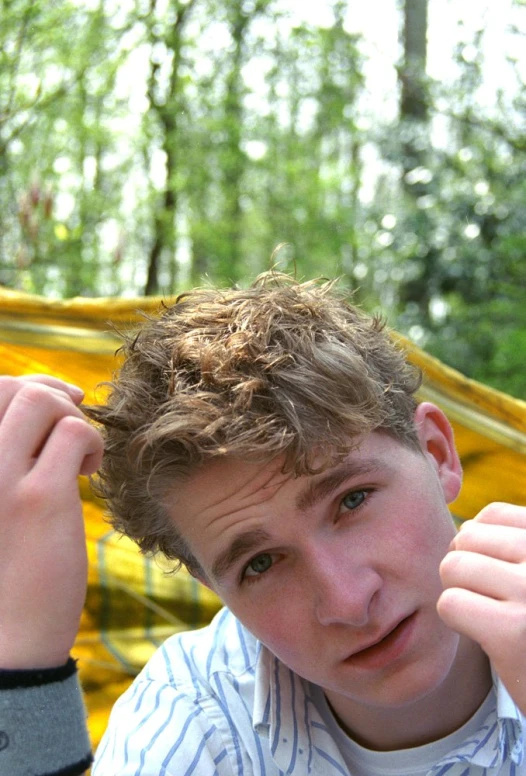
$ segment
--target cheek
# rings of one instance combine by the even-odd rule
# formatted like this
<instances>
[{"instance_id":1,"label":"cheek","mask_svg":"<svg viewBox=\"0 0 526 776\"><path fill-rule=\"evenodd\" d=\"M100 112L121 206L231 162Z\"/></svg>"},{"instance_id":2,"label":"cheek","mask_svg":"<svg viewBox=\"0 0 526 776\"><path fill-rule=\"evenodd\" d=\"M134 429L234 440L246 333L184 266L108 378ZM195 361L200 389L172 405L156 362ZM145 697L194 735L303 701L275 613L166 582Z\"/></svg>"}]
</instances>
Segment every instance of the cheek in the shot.
<instances>
[{"instance_id":1,"label":"cheek","mask_svg":"<svg viewBox=\"0 0 526 776\"><path fill-rule=\"evenodd\" d=\"M281 591L279 595L259 596L253 599L245 605L232 606L225 601L234 614L256 638L260 641L286 664L290 666L305 652L306 645L312 642L313 638L310 628L307 606L307 602L304 595L299 598Z\"/></svg>"},{"instance_id":2,"label":"cheek","mask_svg":"<svg viewBox=\"0 0 526 776\"><path fill-rule=\"evenodd\" d=\"M410 507L406 512L401 530L392 530L384 537L387 550L384 559L393 573L402 579L406 579L418 577L422 579L422 584L427 587L439 584L439 564L446 553L456 531L446 507L422 499L416 509Z\"/></svg>"}]
</instances>

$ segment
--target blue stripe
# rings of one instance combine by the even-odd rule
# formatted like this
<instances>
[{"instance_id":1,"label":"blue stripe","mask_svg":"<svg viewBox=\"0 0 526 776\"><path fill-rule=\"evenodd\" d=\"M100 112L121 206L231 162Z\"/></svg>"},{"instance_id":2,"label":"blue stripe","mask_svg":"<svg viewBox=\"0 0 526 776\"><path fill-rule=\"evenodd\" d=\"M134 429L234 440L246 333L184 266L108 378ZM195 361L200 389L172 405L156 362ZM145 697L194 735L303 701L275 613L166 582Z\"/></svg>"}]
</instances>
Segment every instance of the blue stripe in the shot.
<instances>
[{"instance_id":1,"label":"blue stripe","mask_svg":"<svg viewBox=\"0 0 526 776\"><path fill-rule=\"evenodd\" d=\"M279 677L279 660L274 656L274 673L276 692L276 726L274 735L274 739L272 743L271 750L272 755L274 756L278 745L281 725L281 697Z\"/></svg>"},{"instance_id":2,"label":"blue stripe","mask_svg":"<svg viewBox=\"0 0 526 776\"><path fill-rule=\"evenodd\" d=\"M313 705L311 697L305 694L304 707L304 716L305 728L307 732L309 748L309 753L307 766L310 773L312 765L313 752L313 748L310 728L309 721L310 716L309 711L309 705Z\"/></svg>"},{"instance_id":3,"label":"blue stripe","mask_svg":"<svg viewBox=\"0 0 526 776\"><path fill-rule=\"evenodd\" d=\"M251 663L248 652L244 633L240 622L236 618L236 623L238 635L240 641L241 647L245 662L245 669L248 669Z\"/></svg>"},{"instance_id":4,"label":"blue stripe","mask_svg":"<svg viewBox=\"0 0 526 776\"><path fill-rule=\"evenodd\" d=\"M252 734L258 757L261 776L266 776L266 769L260 737L258 733L254 729L252 723L252 713L248 707L244 697L239 691L239 684L236 678L234 680L234 688L238 694L239 699L243 705Z\"/></svg>"},{"instance_id":5,"label":"blue stripe","mask_svg":"<svg viewBox=\"0 0 526 776\"><path fill-rule=\"evenodd\" d=\"M335 768L338 773L342 774L342 776L348 776L348 770L343 770L341 766L327 753L318 747L314 747L317 753L324 759L328 762Z\"/></svg>"},{"instance_id":6,"label":"blue stripe","mask_svg":"<svg viewBox=\"0 0 526 776\"><path fill-rule=\"evenodd\" d=\"M161 654L163 658L170 685L176 685L171 665L171 661L168 655L167 648L166 649L166 642L161 648Z\"/></svg>"},{"instance_id":7,"label":"blue stripe","mask_svg":"<svg viewBox=\"0 0 526 776\"><path fill-rule=\"evenodd\" d=\"M225 747L220 754L215 758L214 759L214 764L217 765L222 761L227 754L227 751Z\"/></svg>"},{"instance_id":8,"label":"blue stripe","mask_svg":"<svg viewBox=\"0 0 526 776\"><path fill-rule=\"evenodd\" d=\"M222 684L220 675L216 675L216 686L222 702L221 705L224 715L230 728L233 743L235 747L237 766L241 774L243 769L242 764L242 760L240 747L238 739L238 732L231 715L229 707Z\"/></svg>"},{"instance_id":9,"label":"blue stripe","mask_svg":"<svg viewBox=\"0 0 526 776\"><path fill-rule=\"evenodd\" d=\"M173 756L183 741L193 719L201 713L201 709L195 709L187 718L178 738L163 761L161 768L159 772L159 776L165 776L166 772L166 768L169 763L169 761Z\"/></svg>"},{"instance_id":10,"label":"blue stripe","mask_svg":"<svg viewBox=\"0 0 526 776\"><path fill-rule=\"evenodd\" d=\"M436 776L442 776L445 774L458 764L459 763L453 762L451 762L446 765L435 774L433 775Z\"/></svg>"},{"instance_id":11,"label":"blue stripe","mask_svg":"<svg viewBox=\"0 0 526 776\"><path fill-rule=\"evenodd\" d=\"M130 740L135 732L137 732L142 726L144 722L143 717L141 716L136 726L127 732L124 742L124 764L128 765L129 756L128 749ZM151 685L146 684L143 691L140 696L134 709L134 713L137 713L139 710L145 695L150 688L151 690ZM155 702L153 711L150 714L154 713L159 707L159 700L163 687L160 687L157 692L155 698ZM137 688L141 687L138 683Z\"/></svg>"},{"instance_id":12,"label":"blue stripe","mask_svg":"<svg viewBox=\"0 0 526 776\"><path fill-rule=\"evenodd\" d=\"M478 743L473 753L474 755L482 749L487 743L490 738L494 733L497 727L497 723L495 723L488 731L487 733Z\"/></svg>"},{"instance_id":13,"label":"blue stripe","mask_svg":"<svg viewBox=\"0 0 526 776\"><path fill-rule=\"evenodd\" d=\"M289 668L289 673L291 684L291 713L293 725L293 749L292 758L287 773L292 773L296 763L298 743L298 729L295 705L295 677L293 672Z\"/></svg>"},{"instance_id":14,"label":"blue stripe","mask_svg":"<svg viewBox=\"0 0 526 776\"><path fill-rule=\"evenodd\" d=\"M152 686L149 682L145 682L143 691L139 693L138 692L141 688L141 684L139 681L135 686L130 698L130 702L133 698L134 699L136 694L139 694L136 704L133 710L135 714L140 709L144 696L148 690Z\"/></svg>"},{"instance_id":15,"label":"blue stripe","mask_svg":"<svg viewBox=\"0 0 526 776\"><path fill-rule=\"evenodd\" d=\"M195 769L200 759L202 753L206 745L207 740L213 733L216 729L215 725L212 725L206 733L204 734L193 760L185 772L184 776L191 776Z\"/></svg>"},{"instance_id":16,"label":"blue stripe","mask_svg":"<svg viewBox=\"0 0 526 776\"><path fill-rule=\"evenodd\" d=\"M195 667L195 660L194 662L194 666L191 665L188 654L183 648L181 642L179 645L183 658L185 664L195 692L195 700L198 701L202 698L202 691L199 682L197 678ZM195 650L195 645L193 645L190 651L191 656L194 661L193 655Z\"/></svg>"},{"instance_id":17,"label":"blue stripe","mask_svg":"<svg viewBox=\"0 0 526 776\"><path fill-rule=\"evenodd\" d=\"M98 759L102 759L108 749L111 740L113 743L113 752L112 761L116 760L115 759L115 737L110 735L107 731L98 747L96 754ZM93 773L95 773L95 769L96 765L93 765Z\"/></svg>"},{"instance_id":18,"label":"blue stripe","mask_svg":"<svg viewBox=\"0 0 526 776\"><path fill-rule=\"evenodd\" d=\"M211 673L211 664L214 656L218 648L220 639L222 638L223 634L222 632L225 618L228 616L229 612L225 609L221 614L215 631L213 640L212 645L209 651L208 657L206 663L206 673L209 677Z\"/></svg>"},{"instance_id":19,"label":"blue stripe","mask_svg":"<svg viewBox=\"0 0 526 776\"><path fill-rule=\"evenodd\" d=\"M156 741L168 726L172 720L175 708L179 701L187 696L180 694L173 701L171 705L169 714L162 725L157 730L155 734L151 739L148 745L141 750L141 754L139 766L134 776L139 776L145 763L145 759L147 752L149 752ZM192 719L200 713L199 708L188 716L182 731L174 747L178 747L184 738L184 737Z\"/></svg>"}]
</instances>

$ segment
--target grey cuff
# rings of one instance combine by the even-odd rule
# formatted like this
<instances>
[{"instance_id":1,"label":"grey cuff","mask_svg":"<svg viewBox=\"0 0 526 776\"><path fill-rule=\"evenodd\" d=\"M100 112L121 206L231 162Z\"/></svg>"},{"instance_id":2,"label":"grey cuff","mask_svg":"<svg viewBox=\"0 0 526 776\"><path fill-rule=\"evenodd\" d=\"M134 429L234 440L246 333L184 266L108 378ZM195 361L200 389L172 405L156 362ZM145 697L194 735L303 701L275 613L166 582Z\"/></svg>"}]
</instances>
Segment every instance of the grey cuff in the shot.
<instances>
[{"instance_id":1,"label":"grey cuff","mask_svg":"<svg viewBox=\"0 0 526 776\"><path fill-rule=\"evenodd\" d=\"M31 773L37 776L78 776L88 769L92 761L91 748L86 726L86 712L74 661L70 659L66 665L57 669L46 669L42 671L0 671L0 776L26 776Z\"/></svg>"}]
</instances>

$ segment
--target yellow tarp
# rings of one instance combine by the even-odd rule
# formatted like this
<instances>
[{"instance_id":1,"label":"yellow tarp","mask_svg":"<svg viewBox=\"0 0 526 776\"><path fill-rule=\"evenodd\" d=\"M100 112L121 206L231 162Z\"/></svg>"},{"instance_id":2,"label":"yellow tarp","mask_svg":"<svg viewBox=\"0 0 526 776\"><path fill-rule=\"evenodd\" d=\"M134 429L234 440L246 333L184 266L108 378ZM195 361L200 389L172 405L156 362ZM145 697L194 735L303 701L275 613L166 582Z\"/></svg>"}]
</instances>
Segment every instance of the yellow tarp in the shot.
<instances>
[{"instance_id":1,"label":"yellow tarp","mask_svg":"<svg viewBox=\"0 0 526 776\"><path fill-rule=\"evenodd\" d=\"M116 537L105 523L101 506L92 496L86 481L81 480L81 490L84 502L90 567L88 595L74 654L78 659L88 704L90 730L94 746L98 743L112 705L157 646L172 632L205 625L219 606L217 599L183 571L172 577L164 574L160 563L142 558L130 540ZM97 384L110 379L118 364L114 354L120 342L111 329L135 325L140 318L138 311L155 312L160 309L161 299L80 299L52 301L0 289L0 374L50 373L81 386L86 391L86 402L93 403L104 394L102 389L96 390ZM414 361L424 369L427 376L419 397L434 401L445 410L453 424L465 474L463 492L452 507L459 519L468 519L490 501L501 500L526 505L526 404L467 379L404 340Z\"/></svg>"}]
</instances>

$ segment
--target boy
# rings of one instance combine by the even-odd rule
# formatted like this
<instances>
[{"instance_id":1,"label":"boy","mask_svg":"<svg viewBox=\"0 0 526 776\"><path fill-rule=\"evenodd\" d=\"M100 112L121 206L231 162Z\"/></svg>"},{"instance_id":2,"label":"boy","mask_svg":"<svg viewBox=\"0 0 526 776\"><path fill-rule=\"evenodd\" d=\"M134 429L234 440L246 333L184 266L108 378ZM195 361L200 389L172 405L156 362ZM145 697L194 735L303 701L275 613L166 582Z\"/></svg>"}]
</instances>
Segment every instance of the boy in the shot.
<instances>
[{"instance_id":1,"label":"boy","mask_svg":"<svg viewBox=\"0 0 526 776\"><path fill-rule=\"evenodd\" d=\"M127 342L125 364L105 407L89 409L89 416L101 424L106 445L98 482L117 526L148 552L163 551L219 594L226 606L207 629L170 638L117 704L95 761L94 776L140 774L353 774L526 774L522 744L526 693L525 629L526 625L526 509L501 504L488 507L457 535L447 506L460 492L461 470L449 424L437 406L413 401L420 378L389 339L381 324L341 300L328 284L300 284L279 276L263 277L248 291L197 291L186 296ZM8 678L25 668L24 676L65 664L78 622L85 571L75 474L99 469L101 452L98 434L82 420L74 390L52 381L45 385L9 380L3 385L0 433L2 450L13 450L15 435L28 426L21 452L0 467L5 498L0 524L19 559L5 585L9 599L0 662ZM14 591L25 551L40 574L33 580L26 567L25 592ZM69 681L70 704L77 696L70 676L47 682L55 689ZM59 553L68 566L48 570L49 558ZM23 628L16 614L30 609Z\"/></svg>"}]
</instances>

